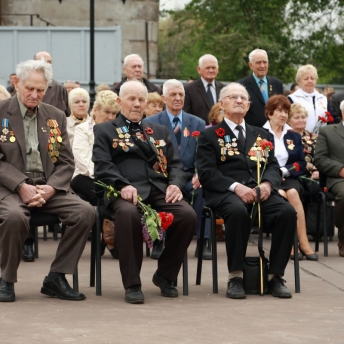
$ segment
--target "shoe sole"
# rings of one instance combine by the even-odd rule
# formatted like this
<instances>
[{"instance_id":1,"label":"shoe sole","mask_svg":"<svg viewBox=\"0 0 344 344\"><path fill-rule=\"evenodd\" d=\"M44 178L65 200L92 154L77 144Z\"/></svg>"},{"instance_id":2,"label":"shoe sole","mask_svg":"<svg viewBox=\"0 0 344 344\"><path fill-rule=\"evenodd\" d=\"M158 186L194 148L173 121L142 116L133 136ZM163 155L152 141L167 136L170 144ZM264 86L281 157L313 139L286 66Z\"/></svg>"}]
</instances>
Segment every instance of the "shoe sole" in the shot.
<instances>
[{"instance_id":1,"label":"shoe sole","mask_svg":"<svg viewBox=\"0 0 344 344\"><path fill-rule=\"evenodd\" d=\"M133 304L143 304L144 302L144 300L125 300L126 303Z\"/></svg>"},{"instance_id":2,"label":"shoe sole","mask_svg":"<svg viewBox=\"0 0 344 344\"><path fill-rule=\"evenodd\" d=\"M15 299L0 299L0 302L13 302L17 299L13 298Z\"/></svg>"},{"instance_id":3,"label":"shoe sole","mask_svg":"<svg viewBox=\"0 0 344 344\"><path fill-rule=\"evenodd\" d=\"M21 259L25 262L34 262L35 260L35 258L23 258Z\"/></svg>"},{"instance_id":4,"label":"shoe sole","mask_svg":"<svg viewBox=\"0 0 344 344\"><path fill-rule=\"evenodd\" d=\"M288 298L292 298L292 294L284 295L274 295L272 291L270 289L269 292L273 297L282 298L286 298L284 299Z\"/></svg>"},{"instance_id":5,"label":"shoe sole","mask_svg":"<svg viewBox=\"0 0 344 344\"><path fill-rule=\"evenodd\" d=\"M78 298L68 298L60 295L56 292L52 290L45 287L42 287L41 289L41 293L48 296L55 297L56 297L63 300L76 301L81 301L85 299L86 299L86 297Z\"/></svg>"},{"instance_id":6,"label":"shoe sole","mask_svg":"<svg viewBox=\"0 0 344 344\"><path fill-rule=\"evenodd\" d=\"M246 295L238 296L234 296L226 294L226 297L232 299L245 299L246 297Z\"/></svg>"}]
</instances>

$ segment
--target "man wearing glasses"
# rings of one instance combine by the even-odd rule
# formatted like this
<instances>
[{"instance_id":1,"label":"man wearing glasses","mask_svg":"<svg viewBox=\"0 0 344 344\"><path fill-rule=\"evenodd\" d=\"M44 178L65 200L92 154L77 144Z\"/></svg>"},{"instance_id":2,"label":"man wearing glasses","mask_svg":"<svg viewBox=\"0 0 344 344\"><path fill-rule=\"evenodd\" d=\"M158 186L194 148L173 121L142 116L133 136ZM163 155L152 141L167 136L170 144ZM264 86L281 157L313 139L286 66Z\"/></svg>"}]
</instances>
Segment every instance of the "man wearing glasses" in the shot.
<instances>
[{"instance_id":1,"label":"man wearing glasses","mask_svg":"<svg viewBox=\"0 0 344 344\"><path fill-rule=\"evenodd\" d=\"M257 201L257 156L255 152L259 146L257 142L264 139L273 143L273 138L268 132L261 128L246 124L244 118L250 106L249 96L244 86L237 83L232 83L223 88L220 93L219 102L225 114L224 120L219 124L202 131L199 140L196 162L199 179L205 192L205 205L212 208L224 219L228 270L229 274L228 285L226 296L235 299L246 298L243 286L243 270L245 266L245 260L246 250L252 224L250 215L253 203ZM261 208L263 224L272 234L272 241L270 253L269 276L269 289L273 296L281 298L292 298L291 293L284 284L282 277L290 255L296 226L296 214L294 208L277 192L281 181L279 166L272 149L269 153L265 170L261 178L260 188Z\"/></svg>"}]
</instances>

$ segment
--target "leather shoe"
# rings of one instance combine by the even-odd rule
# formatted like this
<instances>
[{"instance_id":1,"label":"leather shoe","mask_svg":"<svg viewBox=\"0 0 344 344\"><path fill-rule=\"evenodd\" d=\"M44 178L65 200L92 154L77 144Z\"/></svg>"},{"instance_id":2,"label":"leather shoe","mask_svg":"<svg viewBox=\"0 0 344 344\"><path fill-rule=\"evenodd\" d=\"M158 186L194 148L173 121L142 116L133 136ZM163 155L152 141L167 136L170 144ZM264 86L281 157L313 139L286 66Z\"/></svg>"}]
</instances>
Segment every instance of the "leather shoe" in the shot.
<instances>
[{"instance_id":1,"label":"leather shoe","mask_svg":"<svg viewBox=\"0 0 344 344\"><path fill-rule=\"evenodd\" d=\"M242 299L246 298L245 292L243 286L243 279L240 277L232 277L228 282L228 286L226 294L226 297L234 299Z\"/></svg>"},{"instance_id":2,"label":"leather shoe","mask_svg":"<svg viewBox=\"0 0 344 344\"><path fill-rule=\"evenodd\" d=\"M208 246L204 246L203 249L202 259L205 260L212 260L212 255L211 251ZM195 257L198 257L199 249L199 248L197 245L195 252Z\"/></svg>"},{"instance_id":3,"label":"leather shoe","mask_svg":"<svg viewBox=\"0 0 344 344\"><path fill-rule=\"evenodd\" d=\"M15 301L14 284L13 282L7 282L0 278L0 302L11 302Z\"/></svg>"},{"instance_id":4,"label":"leather shoe","mask_svg":"<svg viewBox=\"0 0 344 344\"><path fill-rule=\"evenodd\" d=\"M125 302L133 304L140 304L144 303L144 296L141 290L141 286L139 285L134 285L134 286L127 288L125 292Z\"/></svg>"},{"instance_id":5,"label":"leather shoe","mask_svg":"<svg viewBox=\"0 0 344 344\"><path fill-rule=\"evenodd\" d=\"M163 245L163 240L159 241L158 245L154 246L153 247L152 252L150 258L153 259L159 259L159 258L161 255L164 248Z\"/></svg>"},{"instance_id":6,"label":"leather shoe","mask_svg":"<svg viewBox=\"0 0 344 344\"><path fill-rule=\"evenodd\" d=\"M339 255L340 257L344 257L344 245L339 241L338 240Z\"/></svg>"},{"instance_id":7,"label":"leather shoe","mask_svg":"<svg viewBox=\"0 0 344 344\"><path fill-rule=\"evenodd\" d=\"M318 256L315 252L311 254L305 254L302 250L300 246L299 249L302 255L306 257L307 260L316 261L318 260Z\"/></svg>"},{"instance_id":8,"label":"leather shoe","mask_svg":"<svg viewBox=\"0 0 344 344\"><path fill-rule=\"evenodd\" d=\"M54 297L58 297L59 299L77 301L83 300L87 297L85 295L74 290L70 287L64 275L60 275L54 278L46 276L43 282L43 286L41 289L41 293L50 296Z\"/></svg>"},{"instance_id":9,"label":"leather shoe","mask_svg":"<svg viewBox=\"0 0 344 344\"><path fill-rule=\"evenodd\" d=\"M269 290L272 294L274 297L283 298L291 298L292 296L291 292L288 289L284 284L286 281L279 276L277 276L275 275L269 282L268 284Z\"/></svg>"},{"instance_id":10,"label":"leather shoe","mask_svg":"<svg viewBox=\"0 0 344 344\"><path fill-rule=\"evenodd\" d=\"M28 262L34 262L35 259L33 249L33 244L31 243L29 244L24 244L22 247L22 257L23 261Z\"/></svg>"},{"instance_id":11,"label":"leather shoe","mask_svg":"<svg viewBox=\"0 0 344 344\"><path fill-rule=\"evenodd\" d=\"M167 279L156 272L155 272L152 279L153 283L161 289L161 295L167 297L174 298L178 297L178 291L175 287L172 282L171 282Z\"/></svg>"},{"instance_id":12,"label":"leather shoe","mask_svg":"<svg viewBox=\"0 0 344 344\"><path fill-rule=\"evenodd\" d=\"M298 257L299 261L303 260L303 254L300 252L298 252ZM294 261L295 257L294 259L294 255L290 255L290 260Z\"/></svg>"}]
</instances>

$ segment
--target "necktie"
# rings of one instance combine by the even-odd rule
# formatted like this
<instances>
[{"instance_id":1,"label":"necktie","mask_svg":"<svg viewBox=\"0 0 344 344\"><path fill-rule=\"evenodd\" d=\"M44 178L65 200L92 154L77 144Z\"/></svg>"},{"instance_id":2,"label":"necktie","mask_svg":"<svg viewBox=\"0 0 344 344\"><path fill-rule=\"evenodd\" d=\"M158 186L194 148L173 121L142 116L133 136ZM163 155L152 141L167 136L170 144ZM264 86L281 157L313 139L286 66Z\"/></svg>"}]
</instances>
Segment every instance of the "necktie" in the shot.
<instances>
[{"instance_id":1,"label":"necktie","mask_svg":"<svg viewBox=\"0 0 344 344\"><path fill-rule=\"evenodd\" d=\"M260 90L261 92L265 103L267 102L268 98L264 88L264 84L263 86L264 82L261 80L259 80Z\"/></svg>"},{"instance_id":2,"label":"necktie","mask_svg":"<svg viewBox=\"0 0 344 344\"><path fill-rule=\"evenodd\" d=\"M213 96L211 90L212 84L208 84L207 89L207 93L211 107L214 105L214 101Z\"/></svg>"},{"instance_id":3,"label":"necktie","mask_svg":"<svg viewBox=\"0 0 344 344\"><path fill-rule=\"evenodd\" d=\"M245 138L243 134L243 127L241 125L237 125L239 126L236 126L236 128L239 132L238 139L239 144L240 144L242 149L245 149Z\"/></svg>"},{"instance_id":4,"label":"necktie","mask_svg":"<svg viewBox=\"0 0 344 344\"><path fill-rule=\"evenodd\" d=\"M178 117L174 117L173 119L174 127L173 129L175 136L177 140L178 146L180 145L181 139L181 132L179 123L179 119Z\"/></svg>"}]
</instances>

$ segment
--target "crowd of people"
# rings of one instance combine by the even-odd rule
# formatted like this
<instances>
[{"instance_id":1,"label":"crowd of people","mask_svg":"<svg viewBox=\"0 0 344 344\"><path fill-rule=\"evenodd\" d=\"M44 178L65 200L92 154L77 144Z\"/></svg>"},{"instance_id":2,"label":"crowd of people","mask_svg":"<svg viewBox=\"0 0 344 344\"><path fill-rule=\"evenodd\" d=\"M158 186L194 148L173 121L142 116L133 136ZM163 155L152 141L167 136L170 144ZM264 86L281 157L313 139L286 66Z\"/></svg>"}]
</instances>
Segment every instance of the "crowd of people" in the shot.
<instances>
[{"instance_id":1,"label":"crowd of people","mask_svg":"<svg viewBox=\"0 0 344 344\"><path fill-rule=\"evenodd\" d=\"M227 298L239 299L246 298L243 281L247 243L254 223L251 215L259 200L263 229L272 234L267 287L274 297L292 298L283 278L289 259L318 260L318 256L312 249L308 240L305 212L308 204L320 190L319 179L325 176L327 189L335 194L335 223L338 228L339 255L344 257L344 160L341 148L344 142L344 98L342 94L323 94L316 89L317 69L311 65L301 66L297 71L294 83L287 95L280 80L268 75L269 61L267 51L256 49L249 54L249 67L252 72L248 77L226 85L216 80L219 69L217 58L210 54L202 55L196 68L200 78L184 85L176 79L167 80L161 88L143 77L144 65L142 58L136 54L125 56L123 66L124 79L112 86L101 84L96 87L96 99L91 110L89 93L75 81L67 80L63 86L52 78L52 56L47 52L38 52L33 59L19 64L15 73L11 74L9 88L0 86L0 115L1 119L0 154L0 269L0 302L15 301L14 285L20 260L34 262L33 239L29 224L30 214L36 212L56 214L66 229L49 272L43 282L41 293L67 300L84 300L86 295L71 289L64 275L74 273L95 219L95 180L101 181L110 191L105 193L104 202L111 211L113 236L111 243L106 243L113 257L119 260L126 302L136 304L144 303L140 274L143 255L142 236L149 235L153 242L152 258L157 260L157 269L151 280L165 297L177 297L176 280L185 254L193 236L197 236L195 256L198 258L202 209L205 205L212 208L224 221L228 271ZM142 204L150 204L155 211L173 217L167 230L156 237L147 221L148 211L142 218ZM212 259L209 237L210 223L206 222L202 259ZM292 247L295 230L299 240L299 247ZM155 220L163 227L165 220Z\"/></svg>"}]
</instances>

